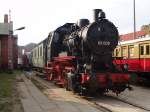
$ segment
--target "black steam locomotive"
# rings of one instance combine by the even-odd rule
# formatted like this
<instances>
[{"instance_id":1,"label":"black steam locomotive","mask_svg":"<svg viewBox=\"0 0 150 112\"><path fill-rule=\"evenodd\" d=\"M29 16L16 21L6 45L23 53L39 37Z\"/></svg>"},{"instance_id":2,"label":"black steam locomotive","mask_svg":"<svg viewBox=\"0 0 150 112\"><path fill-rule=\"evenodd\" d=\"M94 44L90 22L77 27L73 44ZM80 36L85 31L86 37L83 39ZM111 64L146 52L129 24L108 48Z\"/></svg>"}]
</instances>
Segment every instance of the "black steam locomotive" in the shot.
<instances>
[{"instance_id":1,"label":"black steam locomotive","mask_svg":"<svg viewBox=\"0 0 150 112\"><path fill-rule=\"evenodd\" d=\"M112 53L118 43L119 36L118 31L115 25L107 19L106 20L105 13L100 9L94 9L94 22L90 23L88 19L80 19L79 24L72 23L68 23L58 28L54 31L49 33L48 37L43 48L45 52L45 65L46 76L48 80L53 80L57 84L63 86L68 90L72 90L78 92L82 94L99 92L103 93L111 90L117 94L123 91L127 88L129 88L129 75L122 71L118 70L113 61Z\"/></svg>"}]
</instances>

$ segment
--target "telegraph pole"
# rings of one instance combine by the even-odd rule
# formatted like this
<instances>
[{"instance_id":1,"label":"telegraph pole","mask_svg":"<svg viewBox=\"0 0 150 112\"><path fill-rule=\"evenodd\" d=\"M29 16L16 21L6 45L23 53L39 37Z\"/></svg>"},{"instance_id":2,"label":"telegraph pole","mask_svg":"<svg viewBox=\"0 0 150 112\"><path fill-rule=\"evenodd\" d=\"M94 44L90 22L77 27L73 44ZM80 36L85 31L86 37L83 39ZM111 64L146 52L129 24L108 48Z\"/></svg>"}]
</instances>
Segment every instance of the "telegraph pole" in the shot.
<instances>
[{"instance_id":1,"label":"telegraph pole","mask_svg":"<svg viewBox=\"0 0 150 112\"><path fill-rule=\"evenodd\" d=\"M135 0L133 0L133 4L134 16L134 39L136 39L136 15L135 4Z\"/></svg>"}]
</instances>

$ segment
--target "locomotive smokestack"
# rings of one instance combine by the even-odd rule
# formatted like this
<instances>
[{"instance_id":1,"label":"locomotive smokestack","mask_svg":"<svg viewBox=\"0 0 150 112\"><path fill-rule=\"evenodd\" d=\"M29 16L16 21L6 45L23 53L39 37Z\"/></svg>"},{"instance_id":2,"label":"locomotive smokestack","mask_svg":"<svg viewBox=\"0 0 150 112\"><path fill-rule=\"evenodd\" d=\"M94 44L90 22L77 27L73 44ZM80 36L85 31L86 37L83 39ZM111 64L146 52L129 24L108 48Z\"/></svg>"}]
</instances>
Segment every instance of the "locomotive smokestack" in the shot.
<instances>
[{"instance_id":1,"label":"locomotive smokestack","mask_svg":"<svg viewBox=\"0 0 150 112\"><path fill-rule=\"evenodd\" d=\"M94 22L96 22L100 20L101 19L107 18L106 17L106 16L104 12L103 13L102 9L94 9Z\"/></svg>"},{"instance_id":2,"label":"locomotive smokestack","mask_svg":"<svg viewBox=\"0 0 150 112\"><path fill-rule=\"evenodd\" d=\"M80 19L78 22L78 26L81 28L87 25L89 25L89 23L90 23L88 19Z\"/></svg>"},{"instance_id":3,"label":"locomotive smokestack","mask_svg":"<svg viewBox=\"0 0 150 112\"><path fill-rule=\"evenodd\" d=\"M94 16L93 16L94 18L94 22L97 22L99 18L99 13L102 12L102 9L95 9L93 10L94 12Z\"/></svg>"}]
</instances>

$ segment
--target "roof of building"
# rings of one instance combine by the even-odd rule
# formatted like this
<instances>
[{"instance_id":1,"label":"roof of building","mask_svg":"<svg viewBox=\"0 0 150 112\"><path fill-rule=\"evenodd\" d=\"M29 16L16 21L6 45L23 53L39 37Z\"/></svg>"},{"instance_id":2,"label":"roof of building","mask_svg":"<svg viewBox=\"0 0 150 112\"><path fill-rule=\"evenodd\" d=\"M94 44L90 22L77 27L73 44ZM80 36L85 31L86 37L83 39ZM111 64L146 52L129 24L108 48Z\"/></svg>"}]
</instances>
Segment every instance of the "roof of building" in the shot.
<instances>
[{"instance_id":1,"label":"roof of building","mask_svg":"<svg viewBox=\"0 0 150 112\"><path fill-rule=\"evenodd\" d=\"M138 42L150 40L150 36L146 36L145 38L140 38L132 40L119 42L118 45L129 44L135 43Z\"/></svg>"},{"instance_id":2,"label":"roof of building","mask_svg":"<svg viewBox=\"0 0 150 112\"><path fill-rule=\"evenodd\" d=\"M123 41L134 40L134 33L127 33L129 34L120 35L120 41ZM147 36L147 32L145 31L138 31L137 30L135 39L142 38Z\"/></svg>"}]
</instances>

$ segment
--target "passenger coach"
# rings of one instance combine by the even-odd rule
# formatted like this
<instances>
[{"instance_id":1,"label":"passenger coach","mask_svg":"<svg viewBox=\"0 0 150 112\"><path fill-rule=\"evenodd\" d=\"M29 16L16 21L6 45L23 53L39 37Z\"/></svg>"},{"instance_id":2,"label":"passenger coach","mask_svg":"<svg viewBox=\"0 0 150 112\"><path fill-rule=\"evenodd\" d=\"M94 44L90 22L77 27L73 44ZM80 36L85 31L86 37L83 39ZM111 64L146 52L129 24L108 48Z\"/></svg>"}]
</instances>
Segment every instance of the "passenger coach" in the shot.
<instances>
[{"instance_id":1,"label":"passenger coach","mask_svg":"<svg viewBox=\"0 0 150 112\"><path fill-rule=\"evenodd\" d=\"M32 63L35 68L38 68L38 70L43 70L47 63L47 49L46 51L47 47L46 44L47 46L47 38L45 39L38 44L32 51Z\"/></svg>"},{"instance_id":2,"label":"passenger coach","mask_svg":"<svg viewBox=\"0 0 150 112\"><path fill-rule=\"evenodd\" d=\"M148 36L144 38L141 38L133 40L122 42L119 43L119 44L114 51L114 57L118 57L115 61L115 62L117 65L123 63L120 61L122 57L124 60L123 64L127 65L127 68L129 72L133 72L138 74L138 75L143 77L144 76L146 78L150 78L149 74L150 72L150 37Z\"/></svg>"}]
</instances>

